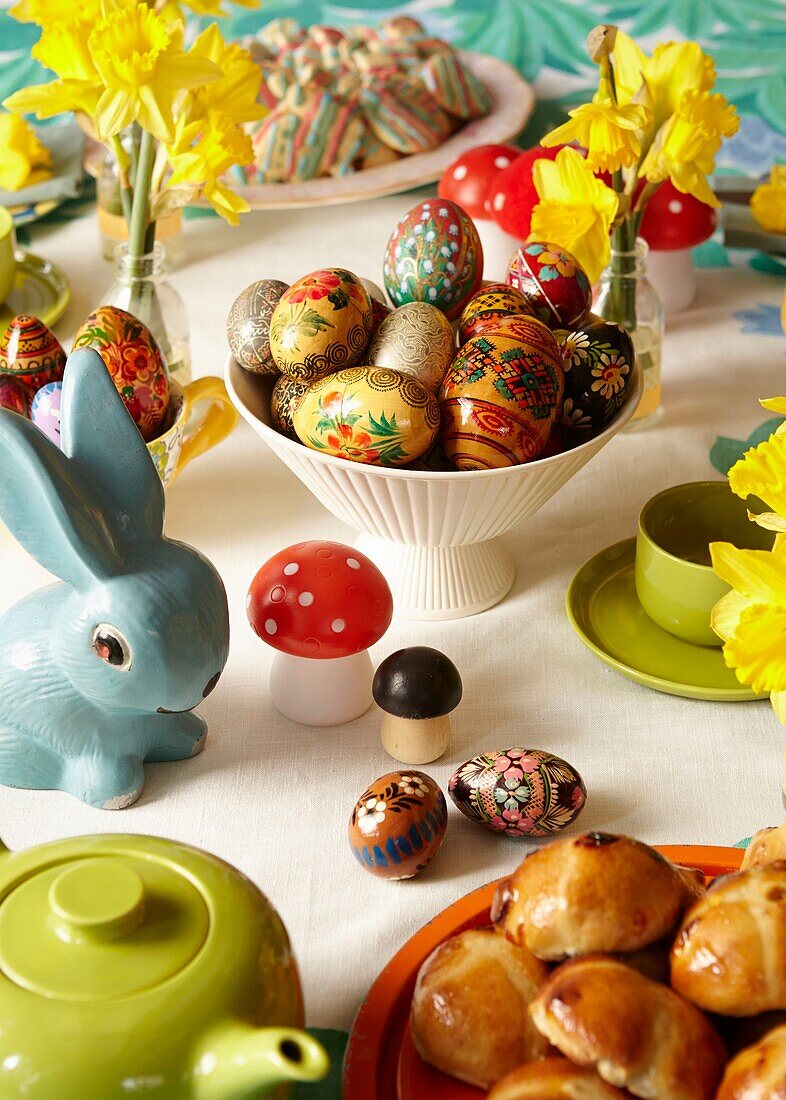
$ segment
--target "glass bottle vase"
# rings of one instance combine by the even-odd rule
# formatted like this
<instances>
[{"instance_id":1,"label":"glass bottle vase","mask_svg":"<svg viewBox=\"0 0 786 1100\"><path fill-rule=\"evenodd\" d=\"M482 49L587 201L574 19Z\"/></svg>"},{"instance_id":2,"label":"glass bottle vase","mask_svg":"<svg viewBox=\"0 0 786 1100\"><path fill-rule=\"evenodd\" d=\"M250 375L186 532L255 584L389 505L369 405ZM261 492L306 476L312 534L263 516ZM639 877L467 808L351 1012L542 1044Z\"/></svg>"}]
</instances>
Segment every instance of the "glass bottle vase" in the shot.
<instances>
[{"instance_id":1,"label":"glass bottle vase","mask_svg":"<svg viewBox=\"0 0 786 1100\"><path fill-rule=\"evenodd\" d=\"M125 310L147 325L157 342L167 365L170 377L183 388L191 379L191 360L188 316L185 304L179 294L166 278L165 249L161 242L156 242L152 251L139 257L129 256L127 244L118 244L114 251L115 277L113 284L102 298L101 305L112 305Z\"/></svg>"},{"instance_id":2,"label":"glass bottle vase","mask_svg":"<svg viewBox=\"0 0 786 1100\"><path fill-rule=\"evenodd\" d=\"M593 310L600 316L623 326L630 334L636 358L642 372L643 394L638 409L626 430L635 430L654 425L661 413L661 374L664 315L663 307L655 289L646 277L646 260L648 249L646 242L639 238L633 251L622 251L612 246L609 265L602 273L597 287Z\"/></svg>"}]
</instances>

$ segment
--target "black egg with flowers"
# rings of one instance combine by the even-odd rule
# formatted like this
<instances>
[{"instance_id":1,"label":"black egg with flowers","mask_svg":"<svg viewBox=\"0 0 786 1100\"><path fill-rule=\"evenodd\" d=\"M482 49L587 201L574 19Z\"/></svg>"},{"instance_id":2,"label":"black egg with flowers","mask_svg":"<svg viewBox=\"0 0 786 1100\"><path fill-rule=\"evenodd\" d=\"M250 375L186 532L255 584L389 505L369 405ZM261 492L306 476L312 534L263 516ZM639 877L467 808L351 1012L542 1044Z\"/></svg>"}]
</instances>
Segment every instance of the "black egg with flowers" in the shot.
<instances>
[{"instance_id":1,"label":"black egg with flowers","mask_svg":"<svg viewBox=\"0 0 786 1100\"><path fill-rule=\"evenodd\" d=\"M626 329L589 313L581 326L568 331L555 332L562 352L565 386L561 422L564 428L581 435L592 435L603 429L614 417L624 403L634 372L634 352L631 339Z\"/></svg>"}]
</instances>

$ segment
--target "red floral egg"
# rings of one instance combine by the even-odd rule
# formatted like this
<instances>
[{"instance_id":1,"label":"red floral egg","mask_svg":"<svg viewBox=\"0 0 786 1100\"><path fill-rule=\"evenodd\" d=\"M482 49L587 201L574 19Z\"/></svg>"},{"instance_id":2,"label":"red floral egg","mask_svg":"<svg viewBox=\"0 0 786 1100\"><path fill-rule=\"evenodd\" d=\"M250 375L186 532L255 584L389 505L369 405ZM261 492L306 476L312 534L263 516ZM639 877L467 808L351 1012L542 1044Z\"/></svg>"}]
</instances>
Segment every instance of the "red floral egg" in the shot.
<instances>
[{"instance_id":1,"label":"red floral egg","mask_svg":"<svg viewBox=\"0 0 786 1100\"><path fill-rule=\"evenodd\" d=\"M146 441L154 439L165 429L170 395L168 375L157 343L147 326L129 313L115 306L102 306L90 314L77 333L73 348L91 347L99 352L128 410Z\"/></svg>"},{"instance_id":2,"label":"red floral egg","mask_svg":"<svg viewBox=\"0 0 786 1100\"><path fill-rule=\"evenodd\" d=\"M383 269L387 293L394 305L399 306L415 301L423 301L438 307L451 319L458 317L467 301L481 284L483 268L482 246L474 223L462 208L449 200L434 198L419 203L401 220L388 241Z\"/></svg>"},{"instance_id":3,"label":"red floral egg","mask_svg":"<svg viewBox=\"0 0 786 1100\"><path fill-rule=\"evenodd\" d=\"M62 380L66 359L64 350L48 326L36 317L29 315L16 315L0 339L0 374L10 375L35 390L50 382Z\"/></svg>"},{"instance_id":4,"label":"red floral egg","mask_svg":"<svg viewBox=\"0 0 786 1100\"><path fill-rule=\"evenodd\" d=\"M536 316L551 327L570 327L580 320L590 309L592 298L591 284L583 269L571 254L558 246L545 242L532 241L520 246L513 255L508 266L507 283L521 291L528 300Z\"/></svg>"}]
</instances>

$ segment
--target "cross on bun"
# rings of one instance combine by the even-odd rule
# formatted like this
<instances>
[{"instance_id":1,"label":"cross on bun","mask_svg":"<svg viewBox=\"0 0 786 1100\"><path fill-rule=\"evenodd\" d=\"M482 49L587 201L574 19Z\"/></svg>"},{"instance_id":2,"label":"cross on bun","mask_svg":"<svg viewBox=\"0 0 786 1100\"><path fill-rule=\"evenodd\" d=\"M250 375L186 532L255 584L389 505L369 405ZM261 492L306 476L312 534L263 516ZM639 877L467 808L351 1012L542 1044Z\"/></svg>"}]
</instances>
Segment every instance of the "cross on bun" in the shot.
<instances>
[{"instance_id":1,"label":"cross on bun","mask_svg":"<svg viewBox=\"0 0 786 1100\"><path fill-rule=\"evenodd\" d=\"M770 1032L756 1044L740 1052L727 1066L716 1100L786 1100L786 1026L780 1026Z\"/></svg>"},{"instance_id":2,"label":"cross on bun","mask_svg":"<svg viewBox=\"0 0 786 1100\"><path fill-rule=\"evenodd\" d=\"M716 880L707 893L686 914L671 951L671 983L675 990L706 1010L728 1016L750 1016L777 1009L786 1009L786 860L773 863Z\"/></svg>"},{"instance_id":3,"label":"cross on bun","mask_svg":"<svg viewBox=\"0 0 786 1100\"><path fill-rule=\"evenodd\" d=\"M540 1032L569 1059L580 1065L593 1066L604 1080L645 1100L713 1100L727 1056L716 1031L698 1008L661 984L653 982L613 958L597 955L567 962L554 971L533 1002L529 1011Z\"/></svg>"},{"instance_id":4,"label":"cross on bun","mask_svg":"<svg viewBox=\"0 0 786 1100\"><path fill-rule=\"evenodd\" d=\"M625 1100L630 1094L605 1083L591 1067L578 1067L564 1058L549 1058L536 1062L531 1062L519 1067L504 1078L490 1091L486 1100Z\"/></svg>"},{"instance_id":5,"label":"cross on bun","mask_svg":"<svg viewBox=\"0 0 786 1100\"><path fill-rule=\"evenodd\" d=\"M539 959L554 960L596 952L611 953L637 951L672 932L686 907L704 891L702 875L675 866L650 847L631 838L596 832L557 840L531 854L497 892L491 916L495 924L512 942L529 948Z\"/></svg>"},{"instance_id":6,"label":"cross on bun","mask_svg":"<svg viewBox=\"0 0 786 1100\"><path fill-rule=\"evenodd\" d=\"M418 975L411 1008L411 1028L414 1045L422 1058L445 1073L482 1088L487 1088L521 1063L545 1056L549 1045L536 1029L528 1014L528 1006L547 976L547 967L528 952L487 929L466 931L441 944L423 964Z\"/></svg>"},{"instance_id":7,"label":"cross on bun","mask_svg":"<svg viewBox=\"0 0 786 1100\"><path fill-rule=\"evenodd\" d=\"M741 866L742 871L767 865L773 862L786 859L786 823L778 827L764 828L756 832L744 854Z\"/></svg>"}]
</instances>

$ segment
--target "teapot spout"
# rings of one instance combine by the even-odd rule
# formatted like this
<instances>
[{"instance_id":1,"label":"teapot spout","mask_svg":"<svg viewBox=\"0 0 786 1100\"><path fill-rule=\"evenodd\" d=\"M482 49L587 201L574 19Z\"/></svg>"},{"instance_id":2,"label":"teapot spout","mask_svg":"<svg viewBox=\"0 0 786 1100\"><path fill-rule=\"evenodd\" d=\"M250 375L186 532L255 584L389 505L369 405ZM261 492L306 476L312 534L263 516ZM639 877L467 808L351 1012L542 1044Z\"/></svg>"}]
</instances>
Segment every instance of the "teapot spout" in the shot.
<instances>
[{"instance_id":1,"label":"teapot spout","mask_svg":"<svg viewBox=\"0 0 786 1100\"><path fill-rule=\"evenodd\" d=\"M260 1095L280 1084L318 1081L328 1073L330 1063L324 1048L303 1030L283 1027L254 1028L247 1025L232 1023L214 1032L202 1046L194 1070L195 1093L199 1100L243 1100L247 1097Z\"/></svg>"},{"instance_id":2,"label":"teapot spout","mask_svg":"<svg viewBox=\"0 0 786 1100\"><path fill-rule=\"evenodd\" d=\"M1 858L10 854L10 849L6 846L0 837L0 858Z\"/></svg>"}]
</instances>

